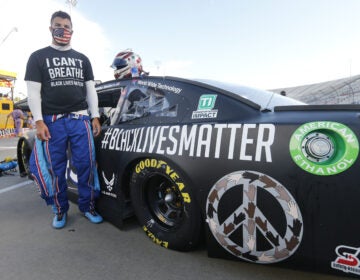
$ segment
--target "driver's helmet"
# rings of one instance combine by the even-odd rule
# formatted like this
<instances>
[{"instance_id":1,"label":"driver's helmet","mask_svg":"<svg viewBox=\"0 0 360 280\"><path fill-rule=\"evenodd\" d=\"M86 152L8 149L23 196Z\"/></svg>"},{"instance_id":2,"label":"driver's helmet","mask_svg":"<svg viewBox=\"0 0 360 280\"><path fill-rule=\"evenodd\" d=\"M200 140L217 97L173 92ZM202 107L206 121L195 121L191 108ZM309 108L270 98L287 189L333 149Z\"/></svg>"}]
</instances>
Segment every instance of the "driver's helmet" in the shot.
<instances>
[{"instance_id":1,"label":"driver's helmet","mask_svg":"<svg viewBox=\"0 0 360 280\"><path fill-rule=\"evenodd\" d=\"M131 49L126 49L126 50L119 52L115 57L113 62L111 66L114 70L114 75L115 79L129 78L132 77L132 68L136 67L138 71L137 71L139 75L143 73L142 61L140 56L132 51Z\"/></svg>"}]
</instances>

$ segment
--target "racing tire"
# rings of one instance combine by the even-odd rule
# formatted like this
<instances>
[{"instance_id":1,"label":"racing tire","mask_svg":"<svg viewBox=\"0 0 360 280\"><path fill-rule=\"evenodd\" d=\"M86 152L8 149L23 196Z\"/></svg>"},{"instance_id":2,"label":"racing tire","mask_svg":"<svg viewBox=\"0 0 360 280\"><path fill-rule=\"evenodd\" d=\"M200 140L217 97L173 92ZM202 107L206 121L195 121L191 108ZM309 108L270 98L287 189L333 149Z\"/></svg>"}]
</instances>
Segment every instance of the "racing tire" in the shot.
<instances>
[{"instance_id":1,"label":"racing tire","mask_svg":"<svg viewBox=\"0 0 360 280\"><path fill-rule=\"evenodd\" d=\"M29 146L29 143L24 138L20 138L18 145L18 151L17 158L18 156L18 161L20 176L23 177L27 176L31 179L29 162L31 154L31 150Z\"/></svg>"},{"instance_id":2,"label":"racing tire","mask_svg":"<svg viewBox=\"0 0 360 280\"><path fill-rule=\"evenodd\" d=\"M182 175L172 166L161 160L150 158L139 161L132 174L130 182L130 197L135 214L144 231L153 242L163 247L179 251L189 251L194 249L198 246L201 234L202 226L200 209L197 203L190 187Z\"/></svg>"}]
</instances>

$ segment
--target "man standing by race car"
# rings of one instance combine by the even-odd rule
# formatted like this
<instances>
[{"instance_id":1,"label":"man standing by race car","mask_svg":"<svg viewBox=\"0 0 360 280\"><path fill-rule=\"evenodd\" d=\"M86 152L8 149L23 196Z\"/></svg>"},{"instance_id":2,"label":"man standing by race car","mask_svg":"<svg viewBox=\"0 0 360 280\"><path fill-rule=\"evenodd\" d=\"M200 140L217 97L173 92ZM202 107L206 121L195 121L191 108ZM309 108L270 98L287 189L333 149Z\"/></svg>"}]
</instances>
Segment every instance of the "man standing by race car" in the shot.
<instances>
[{"instance_id":1,"label":"man standing by race car","mask_svg":"<svg viewBox=\"0 0 360 280\"><path fill-rule=\"evenodd\" d=\"M52 35L52 45L38 50L31 54L27 64L25 78L28 91L28 103L36 123L37 137L30 161L30 170L35 181L40 189L41 197L45 199L47 205L51 205L55 214L52 225L55 228L61 228L66 225L67 213L69 206L66 190L67 188L65 175L67 162L67 149L70 143L72 162L76 169L78 177L79 209L93 223L100 223L102 218L95 210L95 200L99 194L99 184L96 169L93 136L98 136L100 132L98 101L91 63L85 55L72 49L70 43L73 32L71 17L63 11L57 11L52 15L49 28Z\"/></svg>"}]
</instances>

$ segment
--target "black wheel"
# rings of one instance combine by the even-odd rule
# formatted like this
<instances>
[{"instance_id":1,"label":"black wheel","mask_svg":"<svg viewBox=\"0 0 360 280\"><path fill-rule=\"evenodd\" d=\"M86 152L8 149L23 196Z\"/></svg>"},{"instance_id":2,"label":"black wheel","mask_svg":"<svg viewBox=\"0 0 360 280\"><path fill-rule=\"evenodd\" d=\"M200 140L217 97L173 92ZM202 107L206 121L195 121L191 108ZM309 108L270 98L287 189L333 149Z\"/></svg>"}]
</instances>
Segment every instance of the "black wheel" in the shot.
<instances>
[{"instance_id":1,"label":"black wheel","mask_svg":"<svg viewBox=\"0 0 360 280\"><path fill-rule=\"evenodd\" d=\"M144 230L150 239L155 243L164 247L180 251L188 251L195 248L198 245L201 234L201 217L200 210L191 191L190 187L178 172L174 168L163 161L155 159L144 159L137 164L131 178L130 189L130 195L134 210L137 217Z\"/></svg>"}]
</instances>

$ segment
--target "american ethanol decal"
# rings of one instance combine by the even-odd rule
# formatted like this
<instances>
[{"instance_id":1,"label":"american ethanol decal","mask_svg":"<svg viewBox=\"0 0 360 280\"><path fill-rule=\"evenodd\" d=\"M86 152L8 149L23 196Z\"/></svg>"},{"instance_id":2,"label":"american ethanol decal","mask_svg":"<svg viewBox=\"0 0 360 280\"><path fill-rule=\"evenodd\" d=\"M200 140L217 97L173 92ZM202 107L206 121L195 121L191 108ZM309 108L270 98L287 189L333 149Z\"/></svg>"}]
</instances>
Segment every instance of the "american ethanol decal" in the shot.
<instances>
[{"instance_id":1,"label":"american ethanol decal","mask_svg":"<svg viewBox=\"0 0 360 280\"><path fill-rule=\"evenodd\" d=\"M306 123L299 127L293 134L291 138L289 147L291 156L294 161L299 167L308 172L317 175L323 176L336 175L346 170L354 163L358 156L359 150L359 145L357 137L350 128L340 123L325 121L317 122Z\"/></svg>"}]
</instances>

